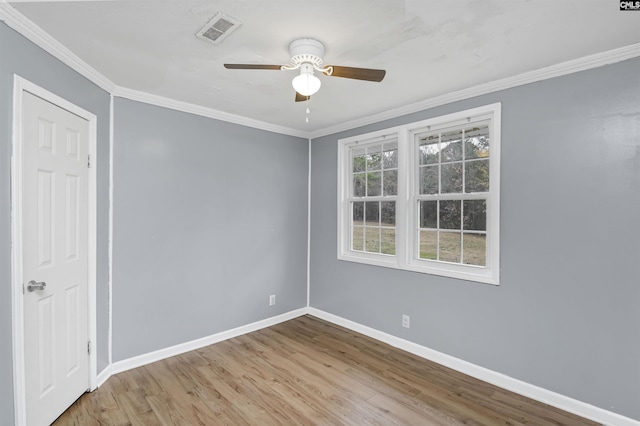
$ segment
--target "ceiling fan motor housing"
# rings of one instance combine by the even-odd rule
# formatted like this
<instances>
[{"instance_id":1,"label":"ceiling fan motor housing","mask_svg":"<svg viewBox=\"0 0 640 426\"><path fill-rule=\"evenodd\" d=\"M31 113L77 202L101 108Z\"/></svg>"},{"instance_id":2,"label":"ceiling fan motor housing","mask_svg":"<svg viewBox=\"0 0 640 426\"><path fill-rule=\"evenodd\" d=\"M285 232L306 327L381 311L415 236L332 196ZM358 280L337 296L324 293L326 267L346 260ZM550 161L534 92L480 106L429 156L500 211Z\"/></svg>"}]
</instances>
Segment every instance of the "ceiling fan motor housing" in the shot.
<instances>
[{"instance_id":1,"label":"ceiling fan motor housing","mask_svg":"<svg viewBox=\"0 0 640 426\"><path fill-rule=\"evenodd\" d=\"M314 68L319 70L322 69L323 63L322 57L324 56L325 50L324 45L317 40L306 38L304 39L299 39L295 40L290 44L289 49L291 60L291 65L296 68L305 63L309 63L313 65Z\"/></svg>"}]
</instances>

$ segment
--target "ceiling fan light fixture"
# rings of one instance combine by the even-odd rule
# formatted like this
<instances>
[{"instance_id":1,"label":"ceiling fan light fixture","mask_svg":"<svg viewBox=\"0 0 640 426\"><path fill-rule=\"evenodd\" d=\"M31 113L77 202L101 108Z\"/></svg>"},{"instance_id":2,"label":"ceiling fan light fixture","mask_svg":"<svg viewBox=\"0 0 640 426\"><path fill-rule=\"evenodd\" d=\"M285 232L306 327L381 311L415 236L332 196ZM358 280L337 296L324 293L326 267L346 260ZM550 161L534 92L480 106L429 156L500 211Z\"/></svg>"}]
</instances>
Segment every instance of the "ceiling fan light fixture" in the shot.
<instances>
[{"instance_id":1,"label":"ceiling fan light fixture","mask_svg":"<svg viewBox=\"0 0 640 426\"><path fill-rule=\"evenodd\" d=\"M315 70L329 77L337 77L374 82L381 82L386 74L385 70L351 67L332 65L325 66L322 57L325 51L324 46L319 40L305 38L295 40L289 45L290 64L284 65L254 64L237 64L225 63L224 67L228 69L247 70L276 70L287 71L300 70L300 74L293 78L292 85L296 93L295 102L308 101L310 96L318 92L321 86L321 80L313 74Z\"/></svg>"},{"instance_id":2,"label":"ceiling fan light fixture","mask_svg":"<svg viewBox=\"0 0 640 426\"><path fill-rule=\"evenodd\" d=\"M319 90L321 86L321 82L319 78L313 75L313 67L309 64L304 64L301 67L301 73L292 80L292 85L295 91L304 96L310 96L314 94Z\"/></svg>"}]
</instances>

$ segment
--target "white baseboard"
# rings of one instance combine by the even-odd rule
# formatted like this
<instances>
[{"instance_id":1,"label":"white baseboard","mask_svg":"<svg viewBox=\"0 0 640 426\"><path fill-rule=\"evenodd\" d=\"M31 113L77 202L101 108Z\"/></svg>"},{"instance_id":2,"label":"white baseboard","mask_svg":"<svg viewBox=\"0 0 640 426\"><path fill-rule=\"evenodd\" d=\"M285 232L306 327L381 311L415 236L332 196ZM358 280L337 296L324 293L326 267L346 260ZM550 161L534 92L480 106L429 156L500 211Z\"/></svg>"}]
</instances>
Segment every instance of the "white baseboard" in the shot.
<instances>
[{"instance_id":1,"label":"white baseboard","mask_svg":"<svg viewBox=\"0 0 640 426\"><path fill-rule=\"evenodd\" d=\"M164 359L197 349L235 337L275 325L282 322L307 314L307 307L295 310L273 317L202 338L180 344L156 351L127 359L115 362L102 372L100 376L104 375L106 370L110 370L108 374L101 383L103 383L112 375L155 362Z\"/></svg>"},{"instance_id":2,"label":"white baseboard","mask_svg":"<svg viewBox=\"0 0 640 426\"><path fill-rule=\"evenodd\" d=\"M96 381L98 387L105 383L112 375L190 351L265 328L308 314L375 339L486 382L563 410L606 425L617 426L640 426L640 421L635 420L595 406L519 380L429 348L332 314L312 307L304 307L270 318L181 344L113 363L103 370L98 376Z\"/></svg>"},{"instance_id":3,"label":"white baseboard","mask_svg":"<svg viewBox=\"0 0 640 426\"><path fill-rule=\"evenodd\" d=\"M111 369L111 365L108 365L101 373L97 375L96 384L96 388L90 390L92 391L98 388L104 384L111 376L112 374Z\"/></svg>"},{"instance_id":4,"label":"white baseboard","mask_svg":"<svg viewBox=\"0 0 640 426\"><path fill-rule=\"evenodd\" d=\"M621 415L531 384L519 380L494 371L420 345L326 312L315 308L309 307L307 311L308 314L370 337L411 353L499 387L580 416L606 425L617 426L640 426L640 421L635 420Z\"/></svg>"}]
</instances>

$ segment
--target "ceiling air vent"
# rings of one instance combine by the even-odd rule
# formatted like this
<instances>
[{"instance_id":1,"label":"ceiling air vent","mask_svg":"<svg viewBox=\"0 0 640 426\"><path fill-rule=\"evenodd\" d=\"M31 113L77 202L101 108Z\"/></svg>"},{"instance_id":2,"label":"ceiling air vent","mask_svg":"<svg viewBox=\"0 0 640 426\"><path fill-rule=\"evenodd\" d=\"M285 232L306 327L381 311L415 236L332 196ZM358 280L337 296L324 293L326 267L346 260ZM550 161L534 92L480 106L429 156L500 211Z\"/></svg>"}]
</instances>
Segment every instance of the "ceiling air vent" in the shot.
<instances>
[{"instance_id":1,"label":"ceiling air vent","mask_svg":"<svg viewBox=\"0 0 640 426\"><path fill-rule=\"evenodd\" d=\"M207 40L215 44L219 44L223 40L231 33L241 25L240 22L219 12L195 35L198 37Z\"/></svg>"}]
</instances>

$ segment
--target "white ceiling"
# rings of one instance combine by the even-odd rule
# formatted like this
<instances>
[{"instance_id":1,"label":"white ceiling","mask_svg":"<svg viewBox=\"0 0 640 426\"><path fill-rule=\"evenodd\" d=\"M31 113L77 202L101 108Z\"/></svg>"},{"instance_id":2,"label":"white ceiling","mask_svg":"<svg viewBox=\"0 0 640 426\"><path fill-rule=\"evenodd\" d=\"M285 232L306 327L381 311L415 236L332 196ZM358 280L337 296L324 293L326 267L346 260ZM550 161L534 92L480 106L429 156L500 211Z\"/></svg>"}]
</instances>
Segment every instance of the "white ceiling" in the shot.
<instances>
[{"instance_id":1,"label":"white ceiling","mask_svg":"<svg viewBox=\"0 0 640 426\"><path fill-rule=\"evenodd\" d=\"M590 55L640 42L640 12L622 12L614 0L330 0L233 0L225 1L140 0L136 1L81 1L9 2L20 12L117 85L123 87L186 102L304 132L313 132L460 90ZM305 123L305 103L296 103L290 82L297 72L237 70L223 69L223 63L288 64L288 43L302 37L316 38L326 45L325 64L387 69L387 75L381 83L376 83L321 76L322 88L311 100L310 123ZM241 22L242 26L217 46L194 36L219 11Z\"/></svg>"}]
</instances>

